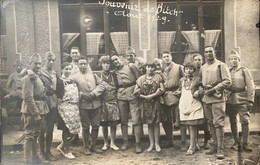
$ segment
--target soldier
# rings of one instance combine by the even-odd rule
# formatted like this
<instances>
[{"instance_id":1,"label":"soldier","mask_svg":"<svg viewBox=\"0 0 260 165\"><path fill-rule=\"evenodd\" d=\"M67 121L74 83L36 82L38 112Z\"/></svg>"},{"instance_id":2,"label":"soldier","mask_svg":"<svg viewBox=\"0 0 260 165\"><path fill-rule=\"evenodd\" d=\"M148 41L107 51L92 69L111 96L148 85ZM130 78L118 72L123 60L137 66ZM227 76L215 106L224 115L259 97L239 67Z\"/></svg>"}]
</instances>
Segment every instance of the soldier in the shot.
<instances>
[{"instance_id":1,"label":"soldier","mask_svg":"<svg viewBox=\"0 0 260 165\"><path fill-rule=\"evenodd\" d=\"M240 141L238 136L237 123L237 114L239 114L241 126L242 128L242 136L243 138L242 149L247 152L252 152L252 149L248 146L249 128L249 124L250 110L252 110L253 106L255 91L255 87L254 82L249 69L240 65L240 56L236 51L232 50L230 55L229 56L229 60L231 67L230 66L230 71L232 82L232 84L230 88L230 92L231 92L228 98L227 110L226 113L229 117L231 126L231 129L235 142L231 148L241 150L241 146Z\"/></svg>"},{"instance_id":2,"label":"soldier","mask_svg":"<svg viewBox=\"0 0 260 165\"><path fill-rule=\"evenodd\" d=\"M123 151L128 149L128 121L129 113L130 113L132 118L133 124L136 143L136 147L135 149L136 153L141 153L142 151L140 144L141 136L141 115L138 102L137 97L133 94L136 81L140 76L139 72L135 65L131 63L127 65L123 65L118 56L114 55L111 59L116 69L115 70L118 86L117 95L118 103L120 111L121 123L122 134L124 142L123 146L121 148L122 152Z\"/></svg>"},{"instance_id":3,"label":"soldier","mask_svg":"<svg viewBox=\"0 0 260 165\"><path fill-rule=\"evenodd\" d=\"M179 112L178 107L179 97L179 93L175 91L177 91L179 87L179 84L180 78L184 76L183 67L173 62L172 61L172 57L169 51L164 51L162 55L162 76L163 76L165 83L164 81L165 93L161 96L163 97L162 110L163 115L164 119L163 123L163 127L165 131L167 138L168 142L165 147L167 148L173 146L172 135L173 135L172 130L173 132L173 124L178 127L179 125ZM185 126L181 126L181 136L183 145L186 141L186 128Z\"/></svg>"},{"instance_id":4,"label":"soldier","mask_svg":"<svg viewBox=\"0 0 260 165\"><path fill-rule=\"evenodd\" d=\"M43 82L40 77L41 65L42 62L39 54L35 54L30 57L30 69L27 70L27 75L23 79L22 87L23 99L21 111L23 114L25 134L24 155L26 163L40 163L41 161L37 153L37 138L39 135L43 122L44 117L49 111L45 96L46 90Z\"/></svg>"},{"instance_id":5,"label":"soldier","mask_svg":"<svg viewBox=\"0 0 260 165\"><path fill-rule=\"evenodd\" d=\"M223 141L224 143L224 132L225 108L226 110L225 104L225 100L224 89L227 89L231 84L231 79L228 67L226 64L216 59L215 51L213 47L209 46L210 47L205 47L205 56L206 62L201 68L200 76L202 77L202 82L204 90L204 95L202 99L204 105L205 116L208 123L210 127L210 131L213 139L213 144L211 147L209 152L206 152L207 155L212 155L216 153L218 159L224 159Z\"/></svg>"},{"instance_id":6,"label":"soldier","mask_svg":"<svg viewBox=\"0 0 260 165\"><path fill-rule=\"evenodd\" d=\"M128 48L126 50L126 59L128 63L135 63L136 59L136 56L135 51L132 47L128 46Z\"/></svg>"},{"instance_id":7,"label":"soldier","mask_svg":"<svg viewBox=\"0 0 260 165\"><path fill-rule=\"evenodd\" d=\"M46 97L47 103L49 107L50 112L46 115L45 120L45 126L46 130L41 130L41 135L40 133L39 140L40 152L42 157L47 160L55 160L54 156L51 153L51 147L53 136L54 123L55 123L57 118L58 112L57 108L58 104L58 99L55 93L56 91L57 77L57 73L53 68L54 63L56 59L56 56L52 53L48 52L45 57L45 65L41 72L42 79L47 89L46 93Z\"/></svg>"},{"instance_id":8,"label":"soldier","mask_svg":"<svg viewBox=\"0 0 260 165\"><path fill-rule=\"evenodd\" d=\"M101 153L102 151L101 150L96 148L96 140L97 140L100 123L101 117L101 101L99 96L101 95L105 87L102 84L99 77L95 74L93 74L88 62L85 58L86 57L81 56L78 61L80 72L77 73L71 77L77 84L79 89L80 95L80 101L79 105L81 121L82 125L82 133L84 150L83 153L88 156L91 155L91 152ZM91 145L89 148L89 138L91 135ZM91 125L92 129L90 134L89 130Z\"/></svg>"},{"instance_id":9,"label":"soldier","mask_svg":"<svg viewBox=\"0 0 260 165\"><path fill-rule=\"evenodd\" d=\"M78 47L72 47L71 49L70 56L72 60L71 63L73 67L72 70L71 74L72 76L79 72L79 70L78 61L80 56L80 52Z\"/></svg>"}]
</instances>

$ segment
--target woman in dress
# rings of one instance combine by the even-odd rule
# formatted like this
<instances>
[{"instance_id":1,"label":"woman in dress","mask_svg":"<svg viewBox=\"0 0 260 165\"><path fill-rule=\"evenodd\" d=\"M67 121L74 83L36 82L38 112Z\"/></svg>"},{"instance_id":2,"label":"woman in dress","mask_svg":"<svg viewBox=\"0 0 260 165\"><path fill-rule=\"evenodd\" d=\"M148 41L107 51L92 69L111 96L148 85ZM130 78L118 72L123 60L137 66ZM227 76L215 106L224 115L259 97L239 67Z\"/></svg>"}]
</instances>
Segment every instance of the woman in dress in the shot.
<instances>
[{"instance_id":1,"label":"woman in dress","mask_svg":"<svg viewBox=\"0 0 260 165\"><path fill-rule=\"evenodd\" d=\"M69 138L74 135L77 135L80 131L80 119L78 103L79 103L79 97L78 88L75 82L73 82L70 78L72 67L71 63L66 62L61 65L62 70L62 74L61 78L57 82L57 96L61 99L61 103L58 107L59 116L58 117L58 129L62 130L62 142L57 148L64 156L70 159L74 159L76 157L71 153L70 149L69 144Z\"/></svg>"},{"instance_id":2,"label":"woman in dress","mask_svg":"<svg viewBox=\"0 0 260 165\"><path fill-rule=\"evenodd\" d=\"M194 77L193 75L196 69L195 65L192 63L187 63L184 67L184 71L185 75L180 81L180 86L179 90L181 93L180 102L179 100L180 118L181 124L186 125L188 126L190 135L190 144L189 148L186 153L186 155L191 155L195 153L195 149L199 149L199 147L197 141L197 126L201 124L203 124L204 120L203 109L202 104L200 100L200 96L202 89L202 85L199 77Z\"/></svg>"},{"instance_id":3,"label":"woman in dress","mask_svg":"<svg viewBox=\"0 0 260 165\"><path fill-rule=\"evenodd\" d=\"M116 80L114 75L113 77L113 73L110 70L110 57L108 56L102 56L99 60L99 64L100 64L102 68L101 77L101 82L104 84L105 88L101 96L102 104L101 124L102 128L104 141L104 145L102 148L103 152L107 150L109 146L108 139L108 126L110 126L110 130L111 140L110 148L111 148L116 151L120 149L115 145L116 130L117 126L120 122L120 116L119 109L116 96Z\"/></svg>"},{"instance_id":4,"label":"woman in dress","mask_svg":"<svg viewBox=\"0 0 260 165\"><path fill-rule=\"evenodd\" d=\"M164 91L163 81L160 75L159 74L155 74L155 71L156 67L154 63L147 63L145 66L146 74L142 76L137 80L134 92L134 94L140 97L140 106L141 110L142 122L144 124L148 124L148 131L150 143L150 147L146 151L151 152L155 146L156 152L160 152L161 150L159 143L160 129L159 124L161 120L160 117L160 111L159 107L160 103L160 97L159 97Z\"/></svg>"}]
</instances>

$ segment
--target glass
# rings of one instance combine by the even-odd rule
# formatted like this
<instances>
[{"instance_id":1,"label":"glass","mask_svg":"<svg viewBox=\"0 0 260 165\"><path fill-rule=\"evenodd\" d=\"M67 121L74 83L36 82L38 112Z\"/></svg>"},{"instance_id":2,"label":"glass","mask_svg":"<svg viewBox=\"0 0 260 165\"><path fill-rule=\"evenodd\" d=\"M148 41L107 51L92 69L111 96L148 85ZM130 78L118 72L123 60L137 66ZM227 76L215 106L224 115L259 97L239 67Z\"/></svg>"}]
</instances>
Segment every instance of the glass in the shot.
<instances>
[{"instance_id":1,"label":"glass","mask_svg":"<svg viewBox=\"0 0 260 165\"><path fill-rule=\"evenodd\" d=\"M107 0L84 0L84 3L97 3L101 4ZM127 2L127 0L109 0L109 2Z\"/></svg>"},{"instance_id":2,"label":"glass","mask_svg":"<svg viewBox=\"0 0 260 165\"><path fill-rule=\"evenodd\" d=\"M64 9L60 9L62 10L61 18L62 32L62 46L63 54L62 58L63 62L68 61L71 48L73 47L77 47L80 49L81 49L80 38L81 38L80 33L80 16L79 7L76 8Z\"/></svg>"},{"instance_id":3,"label":"glass","mask_svg":"<svg viewBox=\"0 0 260 165\"><path fill-rule=\"evenodd\" d=\"M62 4L73 4L80 3L80 0L59 0L59 3Z\"/></svg>"}]
</instances>

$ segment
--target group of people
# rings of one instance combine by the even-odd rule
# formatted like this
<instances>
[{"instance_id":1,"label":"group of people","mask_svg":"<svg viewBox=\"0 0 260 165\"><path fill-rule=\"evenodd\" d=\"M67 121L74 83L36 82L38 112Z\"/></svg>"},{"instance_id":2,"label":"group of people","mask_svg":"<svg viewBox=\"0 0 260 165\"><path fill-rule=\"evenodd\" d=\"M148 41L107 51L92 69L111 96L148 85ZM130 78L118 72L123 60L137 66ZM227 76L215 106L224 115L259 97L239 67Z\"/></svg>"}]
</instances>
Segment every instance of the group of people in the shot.
<instances>
[{"instance_id":1,"label":"group of people","mask_svg":"<svg viewBox=\"0 0 260 165\"><path fill-rule=\"evenodd\" d=\"M198 130L202 128L204 132L204 148L210 150L205 154L214 155L220 159L224 158L224 149L223 145L224 139L225 113L229 116L233 135L235 142L232 148L249 152L253 150L248 145L250 111L253 107L255 87L249 69L240 65L240 56L236 51L232 50L229 56L230 68L226 64L216 59L214 47L205 47L205 62L203 66L203 56L199 54L193 54L193 61L182 66L173 62L171 53L166 51L162 53L161 59L145 62L137 58L134 49L129 47L126 52L127 64L118 55L102 56L99 60L99 66L103 69L99 75L91 71L87 58L81 56L78 47L72 47L70 56L71 62L65 62L61 65L62 73L60 77L53 68L56 58L53 53L47 53L44 60L44 65L42 69L42 60L39 54L32 55L30 59L30 67L22 77L22 96L23 100L21 110L23 115L25 134L24 153L26 162L38 162L44 159L49 160L55 159L51 152L52 135L55 122L58 118L58 129L62 130L62 142L57 148L64 156L70 159L76 158L70 150L70 141L76 138L82 127L83 154L90 155L94 152L101 153L109 149L125 151L129 148L128 135L128 129L129 115L132 121L135 140L135 153L141 153L143 149L140 144L143 131L143 124L147 124L150 144L146 151L150 152L155 149L156 153L161 151L160 140L160 122L166 134L167 140L165 147L173 147L173 129L179 127L181 136L181 148L186 151L186 155L191 155L200 149L198 142ZM117 125L121 124L123 143L120 149L115 142ZM97 148L96 143L100 126L102 126L104 144L102 148ZM241 143L238 135L236 115L239 114L242 127L243 142ZM190 146L186 147L186 133L188 129L190 137ZM40 159L37 153L37 139L40 147ZM111 143L108 139L108 127L110 127ZM213 141L209 144L210 136Z\"/></svg>"}]
</instances>

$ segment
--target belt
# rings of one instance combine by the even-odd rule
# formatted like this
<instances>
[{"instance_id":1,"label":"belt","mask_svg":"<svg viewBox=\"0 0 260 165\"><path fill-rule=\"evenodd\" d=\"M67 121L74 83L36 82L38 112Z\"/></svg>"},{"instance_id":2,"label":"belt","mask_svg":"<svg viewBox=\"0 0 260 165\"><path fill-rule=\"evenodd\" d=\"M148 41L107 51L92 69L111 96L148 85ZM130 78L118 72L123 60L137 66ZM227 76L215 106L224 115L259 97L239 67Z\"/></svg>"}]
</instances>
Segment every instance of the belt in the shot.
<instances>
[{"instance_id":1,"label":"belt","mask_svg":"<svg viewBox=\"0 0 260 165\"><path fill-rule=\"evenodd\" d=\"M165 87L165 91L174 91L178 89L179 87L177 85L176 87L166 88Z\"/></svg>"},{"instance_id":2,"label":"belt","mask_svg":"<svg viewBox=\"0 0 260 165\"><path fill-rule=\"evenodd\" d=\"M137 83L135 82L131 83L122 85L118 85L118 88L127 88L135 85Z\"/></svg>"},{"instance_id":3,"label":"belt","mask_svg":"<svg viewBox=\"0 0 260 165\"><path fill-rule=\"evenodd\" d=\"M245 88L232 88L232 92L235 93L244 92L245 90Z\"/></svg>"}]
</instances>

